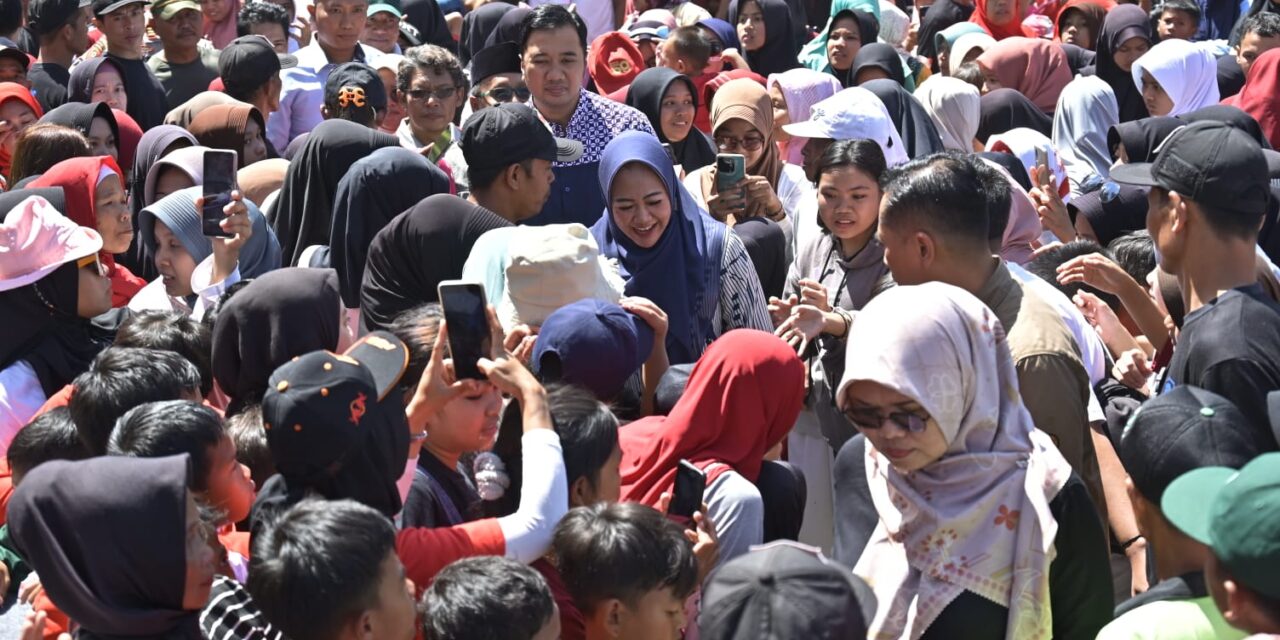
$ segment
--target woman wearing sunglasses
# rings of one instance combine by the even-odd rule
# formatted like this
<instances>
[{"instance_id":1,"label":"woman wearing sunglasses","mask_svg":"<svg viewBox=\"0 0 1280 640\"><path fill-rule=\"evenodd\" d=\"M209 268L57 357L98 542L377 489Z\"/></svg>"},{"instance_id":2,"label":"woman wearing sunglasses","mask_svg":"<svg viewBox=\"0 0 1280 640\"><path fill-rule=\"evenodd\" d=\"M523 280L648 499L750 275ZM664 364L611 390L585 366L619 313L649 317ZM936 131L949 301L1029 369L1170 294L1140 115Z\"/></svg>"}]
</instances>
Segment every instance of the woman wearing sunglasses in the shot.
<instances>
[{"instance_id":1,"label":"woman wearing sunglasses","mask_svg":"<svg viewBox=\"0 0 1280 640\"><path fill-rule=\"evenodd\" d=\"M1112 595L1104 531L1084 485L1046 434L1036 429L1019 396L1018 381L1002 326L991 311L972 295L951 285L934 283L892 289L876 297L861 311L850 332L845 373L837 392L837 403L867 441L850 441L837 460L837 477L861 481L875 512L869 539L861 549L851 549L849 519L838 518L836 557L854 564L854 573L873 586L880 604L868 637L1031 639L1093 637L1111 617ZM842 489L838 478L836 487L842 502L865 499ZM846 455L856 443L862 450L855 460Z\"/></svg>"}]
</instances>

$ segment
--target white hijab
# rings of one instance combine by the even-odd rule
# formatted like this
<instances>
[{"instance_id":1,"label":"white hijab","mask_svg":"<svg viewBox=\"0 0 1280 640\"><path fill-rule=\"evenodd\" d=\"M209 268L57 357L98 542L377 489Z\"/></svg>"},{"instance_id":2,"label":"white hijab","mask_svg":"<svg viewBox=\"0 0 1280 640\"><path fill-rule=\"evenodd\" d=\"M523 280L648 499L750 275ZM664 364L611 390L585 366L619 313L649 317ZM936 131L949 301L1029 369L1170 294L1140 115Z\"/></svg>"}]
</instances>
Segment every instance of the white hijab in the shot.
<instances>
[{"instance_id":1,"label":"white hijab","mask_svg":"<svg viewBox=\"0 0 1280 640\"><path fill-rule=\"evenodd\" d=\"M855 381L873 380L917 401L938 425L950 444L942 458L910 474L897 471L872 445L866 448L866 473L880 521L853 572L871 584L880 604L867 637L918 639L953 600L965 590L1009 608L1006 638L1021 640L1049 639L1053 629L1048 576L1058 525L1048 506L1067 481L1072 469L1045 434L1036 429L1020 397L1017 378L1002 326L987 307L964 289L936 282L923 285L896 287L875 297L861 312L849 335L846 368L837 397L843 408L847 388Z\"/></svg>"},{"instance_id":2,"label":"white hijab","mask_svg":"<svg viewBox=\"0 0 1280 640\"><path fill-rule=\"evenodd\" d=\"M1185 40L1163 40L1134 62L1131 72L1138 91L1142 91L1144 70L1153 76L1173 102L1173 107L1168 116L1176 116L1219 103L1220 97L1217 81L1217 67L1215 59L1211 52L1203 47Z\"/></svg>"},{"instance_id":3,"label":"white hijab","mask_svg":"<svg viewBox=\"0 0 1280 640\"><path fill-rule=\"evenodd\" d=\"M1073 196L1081 194L1085 183L1095 175L1108 179L1112 159L1107 144L1108 129L1119 123L1119 110L1113 89L1103 80L1095 76L1080 76L1066 86L1059 97L1052 124L1052 142L1065 166Z\"/></svg>"},{"instance_id":4,"label":"white hijab","mask_svg":"<svg viewBox=\"0 0 1280 640\"><path fill-rule=\"evenodd\" d=\"M923 83L914 94L934 122L946 149L970 153L974 151L973 142L977 134L980 115L980 91L973 85L955 78L946 76L934 76Z\"/></svg>"},{"instance_id":5,"label":"white hijab","mask_svg":"<svg viewBox=\"0 0 1280 640\"><path fill-rule=\"evenodd\" d=\"M984 52L996 44L996 40L988 34L984 33L967 33L959 37L952 46L948 59L948 75L953 76L962 64L965 56L974 49Z\"/></svg>"}]
</instances>

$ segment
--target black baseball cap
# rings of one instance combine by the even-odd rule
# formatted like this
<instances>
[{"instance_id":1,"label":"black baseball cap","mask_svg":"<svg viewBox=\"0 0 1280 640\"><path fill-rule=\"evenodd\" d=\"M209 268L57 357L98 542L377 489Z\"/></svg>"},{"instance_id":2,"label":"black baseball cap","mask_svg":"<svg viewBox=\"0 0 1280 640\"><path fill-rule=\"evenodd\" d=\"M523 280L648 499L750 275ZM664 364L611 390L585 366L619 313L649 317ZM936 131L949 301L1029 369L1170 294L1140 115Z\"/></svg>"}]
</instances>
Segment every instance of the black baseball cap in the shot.
<instances>
[{"instance_id":1,"label":"black baseball cap","mask_svg":"<svg viewBox=\"0 0 1280 640\"><path fill-rule=\"evenodd\" d=\"M1258 142L1246 132L1223 122L1201 121L1186 125L1173 132L1160 146L1153 162L1120 165L1111 171L1111 179L1119 183L1161 188L1178 193L1196 202L1212 203L1215 209L1252 216L1266 213L1270 196L1267 162Z\"/></svg>"},{"instance_id":2,"label":"black baseball cap","mask_svg":"<svg viewBox=\"0 0 1280 640\"><path fill-rule=\"evenodd\" d=\"M264 427L279 470L283 475L299 478L323 475L333 463L362 442L368 426L366 422L384 417L377 409L390 392L395 389L408 365L409 353L403 342L388 332L378 331L367 335L342 354L319 350L296 358L275 369L262 402Z\"/></svg>"},{"instance_id":3,"label":"black baseball cap","mask_svg":"<svg viewBox=\"0 0 1280 640\"><path fill-rule=\"evenodd\" d=\"M519 103L506 103L486 108L472 114L463 128L461 142L464 156L469 168L490 169L504 167L532 158L539 158L555 162L572 162L580 158L583 152L583 144L574 140L554 137L532 108Z\"/></svg>"},{"instance_id":4,"label":"black baseball cap","mask_svg":"<svg viewBox=\"0 0 1280 640\"><path fill-rule=\"evenodd\" d=\"M364 63L352 61L339 65L331 71L325 85L324 101L331 109L335 105L342 108L367 106L375 110L387 109L388 97L382 79L372 67ZM348 95L347 104L343 104L344 95Z\"/></svg>"},{"instance_id":5,"label":"black baseball cap","mask_svg":"<svg viewBox=\"0 0 1280 640\"><path fill-rule=\"evenodd\" d=\"M471 61L471 77L474 85L479 85L485 80L493 76L503 73L521 73L519 46L514 42L504 42L483 48L474 54Z\"/></svg>"},{"instance_id":6,"label":"black baseball cap","mask_svg":"<svg viewBox=\"0 0 1280 640\"><path fill-rule=\"evenodd\" d=\"M706 640L789 640L797 638L813 638L859 640L865 639L877 607L876 597L868 585L848 568L827 559L817 550L793 542L781 541L757 547L723 565L710 578L703 592L699 625L700 637Z\"/></svg>"},{"instance_id":7,"label":"black baseball cap","mask_svg":"<svg viewBox=\"0 0 1280 640\"><path fill-rule=\"evenodd\" d=\"M0 38L0 57L8 57L18 62L22 67L24 71L29 69L31 58L11 40L7 38Z\"/></svg>"},{"instance_id":8,"label":"black baseball cap","mask_svg":"<svg viewBox=\"0 0 1280 640\"><path fill-rule=\"evenodd\" d=\"M256 87L266 83L270 78L284 69L296 67L298 63L296 56L286 54L278 54L268 39L260 35L246 35L234 39L219 53L218 64L219 74L224 84L239 87Z\"/></svg>"},{"instance_id":9,"label":"black baseball cap","mask_svg":"<svg viewBox=\"0 0 1280 640\"><path fill-rule=\"evenodd\" d=\"M1239 468L1258 455L1273 448L1270 443L1262 441L1261 435L1238 408L1229 400L1213 392L1183 384L1146 402L1133 414L1123 433L1118 453L1136 489L1150 502L1159 505L1166 489L1176 478L1191 470L1211 466Z\"/></svg>"},{"instance_id":10,"label":"black baseball cap","mask_svg":"<svg viewBox=\"0 0 1280 640\"><path fill-rule=\"evenodd\" d=\"M399 26L399 35L408 43L410 47L414 47L422 45L423 43L420 31L410 23L402 19Z\"/></svg>"},{"instance_id":11,"label":"black baseball cap","mask_svg":"<svg viewBox=\"0 0 1280 640\"><path fill-rule=\"evenodd\" d=\"M70 21L80 9L91 5L92 0L31 0L27 9L27 25L38 35L46 35L59 29Z\"/></svg>"},{"instance_id":12,"label":"black baseball cap","mask_svg":"<svg viewBox=\"0 0 1280 640\"><path fill-rule=\"evenodd\" d=\"M140 3L143 4L149 4L150 0L92 0L93 13L97 18L115 11L127 5Z\"/></svg>"}]
</instances>

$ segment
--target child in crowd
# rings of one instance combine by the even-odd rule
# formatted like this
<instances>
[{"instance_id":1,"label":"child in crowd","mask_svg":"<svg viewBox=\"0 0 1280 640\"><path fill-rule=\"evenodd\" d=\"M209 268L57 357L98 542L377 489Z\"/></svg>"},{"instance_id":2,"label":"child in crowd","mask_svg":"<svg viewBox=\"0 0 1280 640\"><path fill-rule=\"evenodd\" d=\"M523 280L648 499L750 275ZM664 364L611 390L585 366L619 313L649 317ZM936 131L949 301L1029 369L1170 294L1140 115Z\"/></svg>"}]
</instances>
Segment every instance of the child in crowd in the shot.
<instances>
[{"instance_id":1,"label":"child in crowd","mask_svg":"<svg viewBox=\"0 0 1280 640\"><path fill-rule=\"evenodd\" d=\"M424 595L421 604L424 617L424 636L428 640L558 640L562 637L555 603L545 581L537 572L525 565L508 559L489 556L459 560L440 572Z\"/></svg>"},{"instance_id":2,"label":"child in crowd","mask_svg":"<svg viewBox=\"0 0 1280 640\"><path fill-rule=\"evenodd\" d=\"M1161 40L1177 39L1190 40L1194 37L1199 27L1202 13L1201 8L1194 0L1168 0L1162 5L1158 14L1157 25L1157 32Z\"/></svg>"}]
</instances>

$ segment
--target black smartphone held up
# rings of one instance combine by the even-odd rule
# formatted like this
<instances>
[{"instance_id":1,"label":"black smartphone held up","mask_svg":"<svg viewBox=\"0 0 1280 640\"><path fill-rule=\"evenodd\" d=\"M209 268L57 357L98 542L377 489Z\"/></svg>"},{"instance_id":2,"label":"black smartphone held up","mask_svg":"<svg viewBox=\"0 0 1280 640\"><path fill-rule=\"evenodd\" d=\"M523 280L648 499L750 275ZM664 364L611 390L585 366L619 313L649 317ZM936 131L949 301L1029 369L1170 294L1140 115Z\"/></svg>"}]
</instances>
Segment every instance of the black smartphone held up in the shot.
<instances>
[{"instance_id":1,"label":"black smartphone held up","mask_svg":"<svg viewBox=\"0 0 1280 640\"><path fill-rule=\"evenodd\" d=\"M477 366L478 359L491 355L492 339L486 311L487 298L482 284L453 280L441 282L438 287L438 296L443 309L447 328L449 345L455 374L458 379L466 378L480 380L487 379Z\"/></svg>"},{"instance_id":2,"label":"black smartphone held up","mask_svg":"<svg viewBox=\"0 0 1280 640\"><path fill-rule=\"evenodd\" d=\"M683 459L678 462L673 494L668 509L668 514L680 519L691 520L693 515L702 508L703 499L706 483L706 475L688 460Z\"/></svg>"},{"instance_id":3,"label":"black smartphone held up","mask_svg":"<svg viewBox=\"0 0 1280 640\"><path fill-rule=\"evenodd\" d=\"M219 237L228 237L232 235L221 228L220 223L225 217L224 209L231 201L231 193L236 187L237 155L234 151L222 150L208 150L204 152L203 165L203 187L202 228L204 236Z\"/></svg>"}]
</instances>

